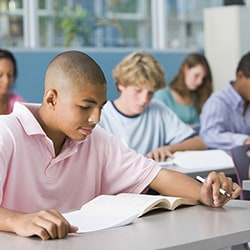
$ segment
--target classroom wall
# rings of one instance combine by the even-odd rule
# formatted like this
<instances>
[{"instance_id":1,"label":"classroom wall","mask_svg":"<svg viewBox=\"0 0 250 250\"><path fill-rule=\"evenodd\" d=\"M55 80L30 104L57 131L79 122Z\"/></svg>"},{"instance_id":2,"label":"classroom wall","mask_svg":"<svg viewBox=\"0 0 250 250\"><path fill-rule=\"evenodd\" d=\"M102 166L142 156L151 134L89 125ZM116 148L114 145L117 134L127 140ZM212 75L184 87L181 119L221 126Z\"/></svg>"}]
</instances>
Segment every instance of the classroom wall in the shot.
<instances>
[{"instance_id":1,"label":"classroom wall","mask_svg":"<svg viewBox=\"0 0 250 250\"><path fill-rule=\"evenodd\" d=\"M42 101L43 93L43 82L46 69L51 59L58 54L69 49L58 49L56 50L11 50L16 57L18 68L18 77L15 84L14 91L22 95L27 101L36 103ZM95 49L97 48L90 49L86 49L76 49L82 51L91 56L100 65L103 70L107 80L108 88L107 98L110 100L114 99L118 96L112 76L112 71L116 64L126 55L134 51L133 49ZM194 51L167 51L145 50L148 52L153 54L160 62L163 66L166 74L167 81L170 81L182 62L186 55Z\"/></svg>"},{"instance_id":2,"label":"classroom wall","mask_svg":"<svg viewBox=\"0 0 250 250\"><path fill-rule=\"evenodd\" d=\"M250 8L238 5L233 5L231 6L223 6L204 9L204 31L205 45L204 52L211 66L211 70L213 75L214 90L217 91L225 88L229 81L235 80L236 76L236 69L239 61L242 56L249 51L250 46L250 34L249 30L250 16Z\"/></svg>"}]
</instances>

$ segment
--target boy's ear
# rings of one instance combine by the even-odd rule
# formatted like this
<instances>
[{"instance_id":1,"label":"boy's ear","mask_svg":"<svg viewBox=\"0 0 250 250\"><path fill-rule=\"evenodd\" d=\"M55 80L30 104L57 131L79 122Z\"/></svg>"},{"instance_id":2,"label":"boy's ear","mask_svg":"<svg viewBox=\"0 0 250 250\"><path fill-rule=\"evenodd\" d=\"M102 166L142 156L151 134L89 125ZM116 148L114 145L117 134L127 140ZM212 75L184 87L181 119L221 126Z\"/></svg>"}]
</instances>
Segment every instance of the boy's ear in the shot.
<instances>
[{"instance_id":1,"label":"boy's ear","mask_svg":"<svg viewBox=\"0 0 250 250\"><path fill-rule=\"evenodd\" d=\"M237 78L241 79L241 78L245 77L244 73L240 70L237 72Z\"/></svg>"},{"instance_id":2,"label":"boy's ear","mask_svg":"<svg viewBox=\"0 0 250 250\"><path fill-rule=\"evenodd\" d=\"M118 91L121 92L122 92L122 91L125 87L121 84L118 82L116 83Z\"/></svg>"},{"instance_id":3,"label":"boy's ear","mask_svg":"<svg viewBox=\"0 0 250 250\"><path fill-rule=\"evenodd\" d=\"M49 89L45 94L44 101L46 104L50 109L54 109L56 105L57 101L57 91L54 89Z\"/></svg>"}]
</instances>

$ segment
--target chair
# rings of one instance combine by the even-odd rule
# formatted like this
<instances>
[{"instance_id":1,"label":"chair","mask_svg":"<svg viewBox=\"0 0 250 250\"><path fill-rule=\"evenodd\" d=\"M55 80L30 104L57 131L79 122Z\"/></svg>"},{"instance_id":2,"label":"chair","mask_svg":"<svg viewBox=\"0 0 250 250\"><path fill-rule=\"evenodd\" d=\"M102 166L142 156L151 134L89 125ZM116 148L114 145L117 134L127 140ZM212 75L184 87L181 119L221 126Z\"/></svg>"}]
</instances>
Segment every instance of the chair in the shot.
<instances>
[{"instance_id":1,"label":"chair","mask_svg":"<svg viewBox=\"0 0 250 250\"><path fill-rule=\"evenodd\" d=\"M237 146L231 149L231 154L235 167L236 176L237 178L238 183L242 188L242 181L245 180L249 179L249 175L248 173L250 165L250 145L246 144L247 145L243 145ZM240 195L240 199L243 200L250 200L250 192L248 191L243 190ZM243 245L243 249L245 250L249 250L249 243L244 243Z\"/></svg>"},{"instance_id":2,"label":"chair","mask_svg":"<svg viewBox=\"0 0 250 250\"><path fill-rule=\"evenodd\" d=\"M245 180L249 179L248 173L250 164L250 145L246 145L248 144L244 145L237 146L231 149L231 153L233 161L235 166L235 170L238 183L242 188L242 181ZM240 199L245 200L250 200L250 193L249 191L243 190L240 195Z\"/></svg>"}]
</instances>

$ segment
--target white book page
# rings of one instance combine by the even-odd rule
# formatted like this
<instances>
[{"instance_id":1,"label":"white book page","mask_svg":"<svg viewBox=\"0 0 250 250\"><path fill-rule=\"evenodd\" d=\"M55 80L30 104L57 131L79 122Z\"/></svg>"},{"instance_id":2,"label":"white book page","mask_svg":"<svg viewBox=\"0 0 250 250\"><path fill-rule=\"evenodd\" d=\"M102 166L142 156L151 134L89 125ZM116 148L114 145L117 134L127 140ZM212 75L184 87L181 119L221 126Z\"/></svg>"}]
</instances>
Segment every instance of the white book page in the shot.
<instances>
[{"instance_id":1,"label":"white book page","mask_svg":"<svg viewBox=\"0 0 250 250\"><path fill-rule=\"evenodd\" d=\"M234 167L234 164L232 159L230 155L224 151L222 150L201 150L197 151L191 151L175 152L178 154L174 154L174 158L165 162L158 163L162 166L172 165L176 165L183 168L190 169L217 169L227 167Z\"/></svg>"},{"instance_id":2,"label":"white book page","mask_svg":"<svg viewBox=\"0 0 250 250\"><path fill-rule=\"evenodd\" d=\"M81 210L64 213L63 215L71 224L76 226L79 228L78 233L88 232L100 230L115 227L126 225L132 223L135 219L143 214L144 210L148 207L153 203L163 197L156 195L149 195L126 193L126 194L112 195L103 195L99 196L82 206ZM170 203L175 201L178 198L169 197Z\"/></svg>"},{"instance_id":3,"label":"white book page","mask_svg":"<svg viewBox=\"0 0 250 250\"><path fill-rule=\"evenodd\" d=\"M83 206L81 210L64 213L63 216L69 221L71 225L77 226L79 230L76 232L80 233L96 231L110 228L114 227L123 226L131 223L137 218L139 213L137 209L132 208L128 206L124 206L116 200L116 196L107 196L103 195L97 197Z\"/></svg>"},{"instance_id":4,"label":"white book page","mask_svg":"<svg viewBox=\"0 0 250 250\"><path fill-rule=\"evenodd\" d=\"M73 211L75 212L71 212L63 214L63 215L70 223L70 224L78 227L78 229L77 233L83 233L96 231L116 227L123 226L127 225L131 223L137 218L138 214L139 213L135 213L131 214L131 212L125 211L116 213L116 214L111 213L95 214L86 214L79 211Z\"/></svg>"}]
</instances>

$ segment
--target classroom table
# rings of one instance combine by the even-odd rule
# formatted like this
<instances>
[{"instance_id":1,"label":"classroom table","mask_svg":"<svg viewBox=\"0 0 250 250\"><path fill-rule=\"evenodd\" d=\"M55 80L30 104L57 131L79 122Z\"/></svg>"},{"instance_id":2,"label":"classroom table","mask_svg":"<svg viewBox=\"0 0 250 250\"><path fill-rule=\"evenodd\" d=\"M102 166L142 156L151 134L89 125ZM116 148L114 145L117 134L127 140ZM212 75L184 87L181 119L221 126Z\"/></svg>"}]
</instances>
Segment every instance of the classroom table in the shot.
<instances>
[{"instance_id":1,"label":"classroom table","mask_svg":"<svg viewBox=\"0 0 250 250\"><path fill-rule=\"evenodd\" d=\"M221 208L215 208L207 207L202 205L183 207L178 208L174 211L155 211L135 220L132 224L125 226L94 232L82 234L74 234L68 235L65 239L44 241L37 238L24 238L11 233L0 232L0 249L9 250L77 250L81 249L96 250L106 249L110 250L149 249L194 250L194 249L205 250L218 249L241 244L241 243L250 241L250 222L249 218L250 212L250 201L232 200Z\"/></svg>"}]
</instances>

